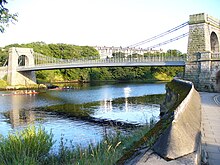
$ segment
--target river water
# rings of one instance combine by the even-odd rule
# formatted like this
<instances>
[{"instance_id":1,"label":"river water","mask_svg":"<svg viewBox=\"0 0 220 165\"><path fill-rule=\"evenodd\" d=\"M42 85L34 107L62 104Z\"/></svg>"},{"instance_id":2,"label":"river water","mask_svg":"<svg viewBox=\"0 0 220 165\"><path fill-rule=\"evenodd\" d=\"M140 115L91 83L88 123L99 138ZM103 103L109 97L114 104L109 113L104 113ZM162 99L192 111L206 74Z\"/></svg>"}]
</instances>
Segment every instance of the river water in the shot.
<instances>
[{"instance_id":1,"label":"river water","mask_svg":"<svg viewBox=\"0 0 220 165\"><path fill-rule=\"evenodd\" d=\"M159 104L157 104L158 100L156 98L154 103L147 103L146 95L165 94L165 83L145 84L141 83L131 84L119 83L121 84L105 84L93 85L89 84L81 85L64 85L66 89L60 90L52 90L42 91L38 94L34 95L11 95L12 92L6 92L4 91L0 92L0 134L6 137L9 132L22 129L30 125L43 126L47 132L52 131L55 141L56 139L55 148L58 146L61 138L66 139L74 145L78 145L85 146L89 143L96 143L100 141L108 130L112 130L112 126L106 126L82 119L80 115L85 113L94 119L110 120L134 124L144 125L153 117L158 119L159 113ZM74 115L69 116L68 111L74 111ZM60 110L64 113L54 113L53 109L57 112Z\"/></svg>"}]
</instances>

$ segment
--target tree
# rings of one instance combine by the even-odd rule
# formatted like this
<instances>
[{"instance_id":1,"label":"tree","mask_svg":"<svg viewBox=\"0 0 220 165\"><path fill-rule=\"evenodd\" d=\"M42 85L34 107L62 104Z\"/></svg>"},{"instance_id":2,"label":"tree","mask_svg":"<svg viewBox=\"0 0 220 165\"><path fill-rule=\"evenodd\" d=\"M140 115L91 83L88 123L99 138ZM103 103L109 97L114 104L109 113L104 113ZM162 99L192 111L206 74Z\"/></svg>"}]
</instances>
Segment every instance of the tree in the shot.
<instances>
[{"instance_id":1,"label":"tree","mask_svg":"<svg viewBox=\"0 0 220 165\"><path fill-rule=\"evenodd\" d=\"M0 0L0 32L2 32L2 34L5 30L5 26L6 28L9 24L10 23L14 23L14 21L17 21L17 14L13 14L9 13L9 10L3 5L7 4L7 1L5 0Z\"/></svg>"}]
</instances>

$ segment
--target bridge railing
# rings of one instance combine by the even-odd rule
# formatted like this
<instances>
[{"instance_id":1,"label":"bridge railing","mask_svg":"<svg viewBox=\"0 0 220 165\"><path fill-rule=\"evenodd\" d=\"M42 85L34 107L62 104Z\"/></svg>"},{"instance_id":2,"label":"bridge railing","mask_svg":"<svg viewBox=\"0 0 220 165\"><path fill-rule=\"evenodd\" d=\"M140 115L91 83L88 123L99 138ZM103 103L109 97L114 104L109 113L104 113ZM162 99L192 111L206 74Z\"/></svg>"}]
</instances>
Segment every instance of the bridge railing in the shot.
<instances>
[{"instance_id":1,"label":"bridge railing","mask_svg":"<svg viewBox=\"0 0 220 165\"><path fill-rule=\"evenodd\" d=\"M40 54L36 54L35 57L35 66L40 66L57 65L61 65L66 64L64 65L71 64L94 64L113 63L136 63L157 62L176 61L186 61L186 59L185 57L175 56L153 56L139 57L135 58L133 57L115 58L107 58L103 59L97 58L88 57L90 58L72 59L60 59L52 57L45 56Z\"/></svg>"},{"instance_id":2,"label":"bridge railing","mask_svg":"<svg viewBox=\"0 0 220 165\"><path fill-rule=\"evenodd\" d=\"M211 59L216 60L220 60L220 52L215 52L217 53L212 53L211 55Z\"/></svg>"}]
</instances>

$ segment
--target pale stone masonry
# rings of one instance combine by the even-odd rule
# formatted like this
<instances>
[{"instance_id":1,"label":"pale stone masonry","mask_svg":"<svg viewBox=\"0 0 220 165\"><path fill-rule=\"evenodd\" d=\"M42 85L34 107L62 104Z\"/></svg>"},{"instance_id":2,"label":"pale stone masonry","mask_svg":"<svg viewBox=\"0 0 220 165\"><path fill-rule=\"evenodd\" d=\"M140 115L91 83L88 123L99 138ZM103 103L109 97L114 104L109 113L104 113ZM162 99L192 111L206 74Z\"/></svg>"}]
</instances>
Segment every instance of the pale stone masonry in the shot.
<instances>
[{"instance_id":1,"label":"pale stone masonry","mask_svg":"<svg viewBox=\"0 0 220 165\"><path fill-rule=\"evenodd\" d=\"M188 53L187 62L185 68L185 79L192 81L197 89L203 91L220 91L220 55L219 51L220 45L219 38L220 40L220 21L204 13L199 14L190 15L189 22L189 31L188 46L187 55Z\"/></svg>"},{"instance_id":2,"label":"pale stone masonry","mask_svg":"<svg viewBox=\"0 0 220 165\"><path fill-rule=\"evenodd\" d=\"M36 78L35 73L34 71L22 72L17 72L17 68L19 65L19 59L20 57L24 57L23 61L23 66L34 66L34 58L33 54L34 52L32 48L17 48L13 47L9 49L9 53L8 68L8 73L7 80L8 84L12 85L25 85L27 86L32 84L36 84Z\"/></svg>"}]
</instances>

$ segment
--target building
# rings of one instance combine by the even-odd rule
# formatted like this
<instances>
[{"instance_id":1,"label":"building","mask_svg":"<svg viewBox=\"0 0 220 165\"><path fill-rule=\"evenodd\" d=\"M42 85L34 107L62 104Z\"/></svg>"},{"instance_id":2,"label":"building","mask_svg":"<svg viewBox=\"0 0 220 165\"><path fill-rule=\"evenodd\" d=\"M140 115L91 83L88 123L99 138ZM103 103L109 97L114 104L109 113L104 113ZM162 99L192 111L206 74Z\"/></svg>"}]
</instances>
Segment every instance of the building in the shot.
<instances>
[{"instance_id":1,"label":"building","mask_svg":"<svg viewBox=\"0 0 220 165\"><path fill-rule=\"evenodd\" d=\"M121 52L123 54L127 57L128 55L137 54L144 55L146 53L155 53L157 52L162 53L163 51L162 49L158 50L152 50L154 49L149 50L149 49L138 48L124 47L126 48L121 47L117 47L111 46L113 47L101 46L95 46L94 48L99 52L100 56L101 59L108 58L112 57L112 54L117 52Z\"/></svg>"}]
</instances>

